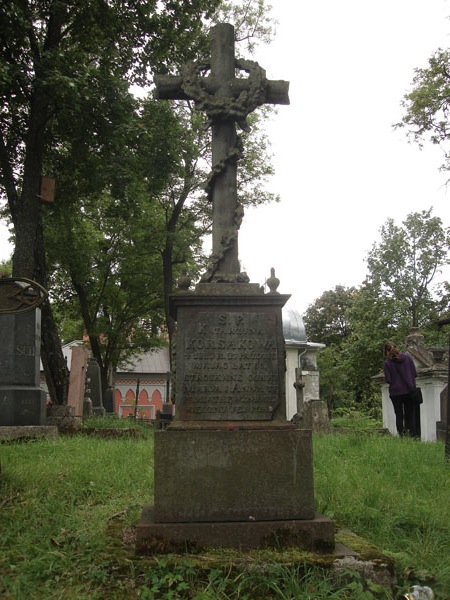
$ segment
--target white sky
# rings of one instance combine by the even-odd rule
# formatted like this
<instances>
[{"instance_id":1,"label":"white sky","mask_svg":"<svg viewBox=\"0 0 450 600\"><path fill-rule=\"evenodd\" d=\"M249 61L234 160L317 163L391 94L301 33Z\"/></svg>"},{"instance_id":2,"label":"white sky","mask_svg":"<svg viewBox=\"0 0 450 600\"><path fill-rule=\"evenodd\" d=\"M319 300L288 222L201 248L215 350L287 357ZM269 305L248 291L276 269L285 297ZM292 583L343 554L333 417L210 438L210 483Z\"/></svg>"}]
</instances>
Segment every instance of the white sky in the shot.
<instances>
[{"instance_id":1,"label":"white sky","mask_svg":"<svg viewBox=\"0 0 450 600\"><path fill-rule=\"evenodd\" d=\"M281 282L279 292L292 295L289 305L302 312L325 291L339 285L360 286L367 271L364 260L373 243L379 239L379 228L391 216L399 225L409 213L430 208L449 227L446 174L438 172L443 156L438 148L427 145L424 150L408 143L403 131L391 128L402 116L400 101L411 86L415 67L427 67L428 59L436 49L450 47L450 0L272 0L274 18L279 22L276 39L269 48L259 48L253 58L265 69L269 78L290 80L290 105L278 107L278 113L267 126L272 144L276 173L269 188L281 196L281 203L247 211L239 235L240 259L252 282L263 284L273 266ZM8 231L0 225L0 259L8 258L13 250L6 241Z\"/></svg>"},{"instance_id":2,"label":"white sky","mask_svg":"<svg viewBox=\"0 0 450 600\"><path fill-rule=\"evenodd\" d=\"M269 127L276 173L270 188L281 195L281 203L247 211L239 237L241 263L252 281L263 283L273 266L281 282L279 292L293 295L288 305L302 312L324 292L338 285L360 286L367 272L364 259L375 241L379 240L379 228L390 216L400 225L409 212L433 209L433 214L442 218L445 227L450 225L445 173L439 173L443 151L430 145L423 150L407 142L404 132L391 128L403 116L400 103L404 94L410 90L415 67L427 67L429 57L439 47L450 48L450 2L443 0L272 0L274 17L279 21L276 39L268 51L258 50L255 57L270 79L290 80L290 106L279 106L277 116Z\"/></svg>"}]
</instances>

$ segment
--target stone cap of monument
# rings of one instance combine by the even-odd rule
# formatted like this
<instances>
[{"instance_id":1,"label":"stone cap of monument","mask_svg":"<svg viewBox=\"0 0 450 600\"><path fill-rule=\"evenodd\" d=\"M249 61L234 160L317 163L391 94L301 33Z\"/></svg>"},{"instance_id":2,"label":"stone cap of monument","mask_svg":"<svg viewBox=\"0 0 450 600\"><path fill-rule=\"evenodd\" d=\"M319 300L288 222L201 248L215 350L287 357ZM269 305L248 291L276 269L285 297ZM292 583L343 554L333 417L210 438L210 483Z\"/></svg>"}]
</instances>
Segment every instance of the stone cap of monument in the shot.
<instances>
[{"instance_id":1,"label":"stone cap of monument","mask_svg":"<svg viewBox=\"0 0 450 600\"><path fill-rule=\"evenodd\" d=\"M247 303L253 307L279 306L281 308L290 298L290 294L264 294L258 284L244 284L206 283L204 284L199 284L195 292L191 292L172 294L169 298L169 305L170 313L176 320L178 307L186 306L202 308L211 306L211 303L231 307L236 306L237 302L241 307Z\"/></svg>"},{"instance_id":2,"label":"stone cap of monument","mask_svg":"<svg viewBox=\"0 0 450 600\"><path fill-rule=\"evenodd\" d=\"M256 431L264 430L273 431L274 429L279 430L284 430L289 431L293 429L298 429L298 426L293 422L282 420L273 420L269 422L266 420L259 421L255 420L248 420L238 421L234 420L222 421L207 421L203 420L197 421L181 421L173 421L170 426L170 430L214 430L219 431L258 430Z\"/></svg>"}]
</instances>

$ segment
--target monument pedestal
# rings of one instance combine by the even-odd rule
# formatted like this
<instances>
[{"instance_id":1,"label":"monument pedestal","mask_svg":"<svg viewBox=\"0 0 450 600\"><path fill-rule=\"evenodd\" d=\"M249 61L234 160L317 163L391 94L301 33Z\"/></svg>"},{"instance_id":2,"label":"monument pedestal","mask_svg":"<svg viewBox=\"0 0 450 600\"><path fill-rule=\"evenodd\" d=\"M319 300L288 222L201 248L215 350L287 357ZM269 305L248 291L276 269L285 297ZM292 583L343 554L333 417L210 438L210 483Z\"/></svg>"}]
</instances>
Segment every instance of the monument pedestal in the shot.
<instances>
[{"instance_id":1,"label":"monument pedestal","mask_svg":"<svg viewBox=\"0 0 450 600\"><path fill-rule=\"evenodd\" d=\"M21 314L0 314L0 323L2 342L0 349L0 426L33 426L46 424L46 394L39 386L40 360L40 308Z\"/></svg>"},{"instance_id":2,"label":"monument pedestal","mask_svg":"<svg viewBox=\"0 0 450 600\"><path fill-rule=\"evenodd\" d=\"M155 432L155 452L154 507L145 507L137 529L137 546L142 550L171 551L175 548L233 547L243 549L293 546L315 551L334 551L334 525L330 520L315 513L314 500L311 431L300 429L291 423L277 423L273 424L224 422L191 427L175 424L163 431Z\"/></svg>"},{"instance_id":3,"label":"monument pedestal","mask_svg":"<svg viewBox=\"0 0 450 600\"><path fill-rule=\"evenodd\" d=\"M19 426L46 425L46 395L45 391L37 387L23 386L15 385L14 387L0 386L0 426Z\"/></svg>"},{"instance_id":4,"label":"monument pedestal","mask_svg":"<svg viewBox=\"0 0 450 600\"><path fill-rule=\"evenodd\" d=\"M176 416L171 425L154 435L154 507L145 507L137 529L137 546L140 551L165 552L189 548L221 547L248 548L294 546L309 550L330 552L334 549L334 523L314 512L312 432L286 421L285 378L285 355L281 309L289 297L278 294L264 294L255 284L207 284L198 286L195 293L172 296L172 305L178 324L176 344L175 389Z\"/></svg>"}]
</instances>

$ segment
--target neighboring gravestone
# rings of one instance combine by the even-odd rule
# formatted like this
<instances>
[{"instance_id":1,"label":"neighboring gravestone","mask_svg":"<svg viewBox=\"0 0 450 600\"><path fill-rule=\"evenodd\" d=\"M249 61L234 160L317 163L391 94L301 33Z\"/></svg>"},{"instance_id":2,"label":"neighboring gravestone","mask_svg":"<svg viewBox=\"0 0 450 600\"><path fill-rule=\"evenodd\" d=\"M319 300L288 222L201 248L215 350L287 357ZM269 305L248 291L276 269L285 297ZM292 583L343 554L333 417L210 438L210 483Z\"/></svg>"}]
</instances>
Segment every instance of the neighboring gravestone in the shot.
<instances>
[{"instance_id":1,"label":"neighboring gravestone","mask_svg":"<svg viewBox=\"0 0 450 600\"><path fill-rule=\"evenodd\" d=\"M211 34L211 62L186 66L181 77L161 77L157 79L157 90L160 98L192 98L210 117L212 129L213 174L209 179L208 192L213 203L213 255L211 267L194 292L184 291L171 297L171 312L177 323L174 381L175 417L171 425L154 434L154 506L144 508L137 530L138 549L159 552L207 547L231 547L242 548L296 546L312 550L334 550L334 525L330 520L315 514L311 432L286 421L285 372L285 351L282 323L282 308L290 296L277 293L278 281L273 270L268 282L270 293L266 294L258 284L249 283L247 275L239 272L237 234L243 211L237 202L236 165L240 150L234 122L244 127L246 115L265 102L288 104L288 83L268 81L257 63L234 59L234 28L223 23L213 28ZM249 78L235 78L235 69L247 70Z\"/></svg>"},{"instance_id":2,"label":"neighboring gravestone","mask_svg":"<svg viewBox=\"0 0 450 600\"><path fill-rule=\"evenodd\" d=\"M446 441L447 426L448 420L447 416L448 396L448 383L441 392L439 397L440 411L440 420L436 424L436 436L438 440Z\"/></svg>"},{"instance_id":3,"label":"neighboring gravestone","mask_svg":"<svg viewBox=\"0 0 450 600\"><path fill-rule=\"evenodd\" d=\"M84 403L86 387L86 377L88 354L88 350L86 346L76 346L72 348L68 395L68 406L72 407L74 417L81 421L84 411Z\"/></svg>"},{"instance_id":4,"label":"neighboring gravestone","mask_svg":"<svg viewBox=\"0 0 450 600\"><path fill-rule=\"evenodd\" d=\"M92 402L92 412L94 416L105 416L106 411L103 405L103 400L101 376L99 364L94 357L90 357L87 366L87 379L89 383L90 394L90 398Z\"/></svg>"},{"instance_id":5,"label":"neighboring gravestone","mask_svg":"<svg viewBox=\"0 0 450 600\"><path fill-rule=\"evenodd\" d=\"M46 424L46 394L39 386L40 365L41 317L39 305L45 298L46 293L37 283L24 279L0 278L0 334L1 338L0 351L0 426L41 426Z\"/></svg>"}]
</instances>

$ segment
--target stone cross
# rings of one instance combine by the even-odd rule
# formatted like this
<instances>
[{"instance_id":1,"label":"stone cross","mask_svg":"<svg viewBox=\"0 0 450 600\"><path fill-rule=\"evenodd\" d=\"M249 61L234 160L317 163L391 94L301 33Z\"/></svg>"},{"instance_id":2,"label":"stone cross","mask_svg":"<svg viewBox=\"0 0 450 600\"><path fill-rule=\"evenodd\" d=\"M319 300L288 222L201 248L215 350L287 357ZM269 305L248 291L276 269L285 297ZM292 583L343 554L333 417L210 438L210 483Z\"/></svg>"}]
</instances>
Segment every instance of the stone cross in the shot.
<instances>
[{"instance_id":1,"label":"stone cross","mask_svg":"<svg viewBox=\"0 0 450 600\"><path fill-rule=\"evenodd\" d=\"M236 133L236 121L242 128L246 128L245 117L263 103L278 104L289 104L288 89L290 83L283 81L271 81L266 79L264 70L255 62L235 59L234 26L225 23L217 25L211 29L210 46L211 55L209 63L190 63L183 68L180 76L155 75L156 97L162 99L194 100L198 109L206 111L212 128L212 158L213 168L209 183L209 195L213 205L213 225L212 232L213 260L214 264L211 279L230 282L239 281L238 232L243 213L237 201L237 161L240 155L239 139ZM236 68L250 73L248 78L240 78L236 77ZM199 75L209 69L211 75L204 77Z\"/></svg>"}]
</instances>

